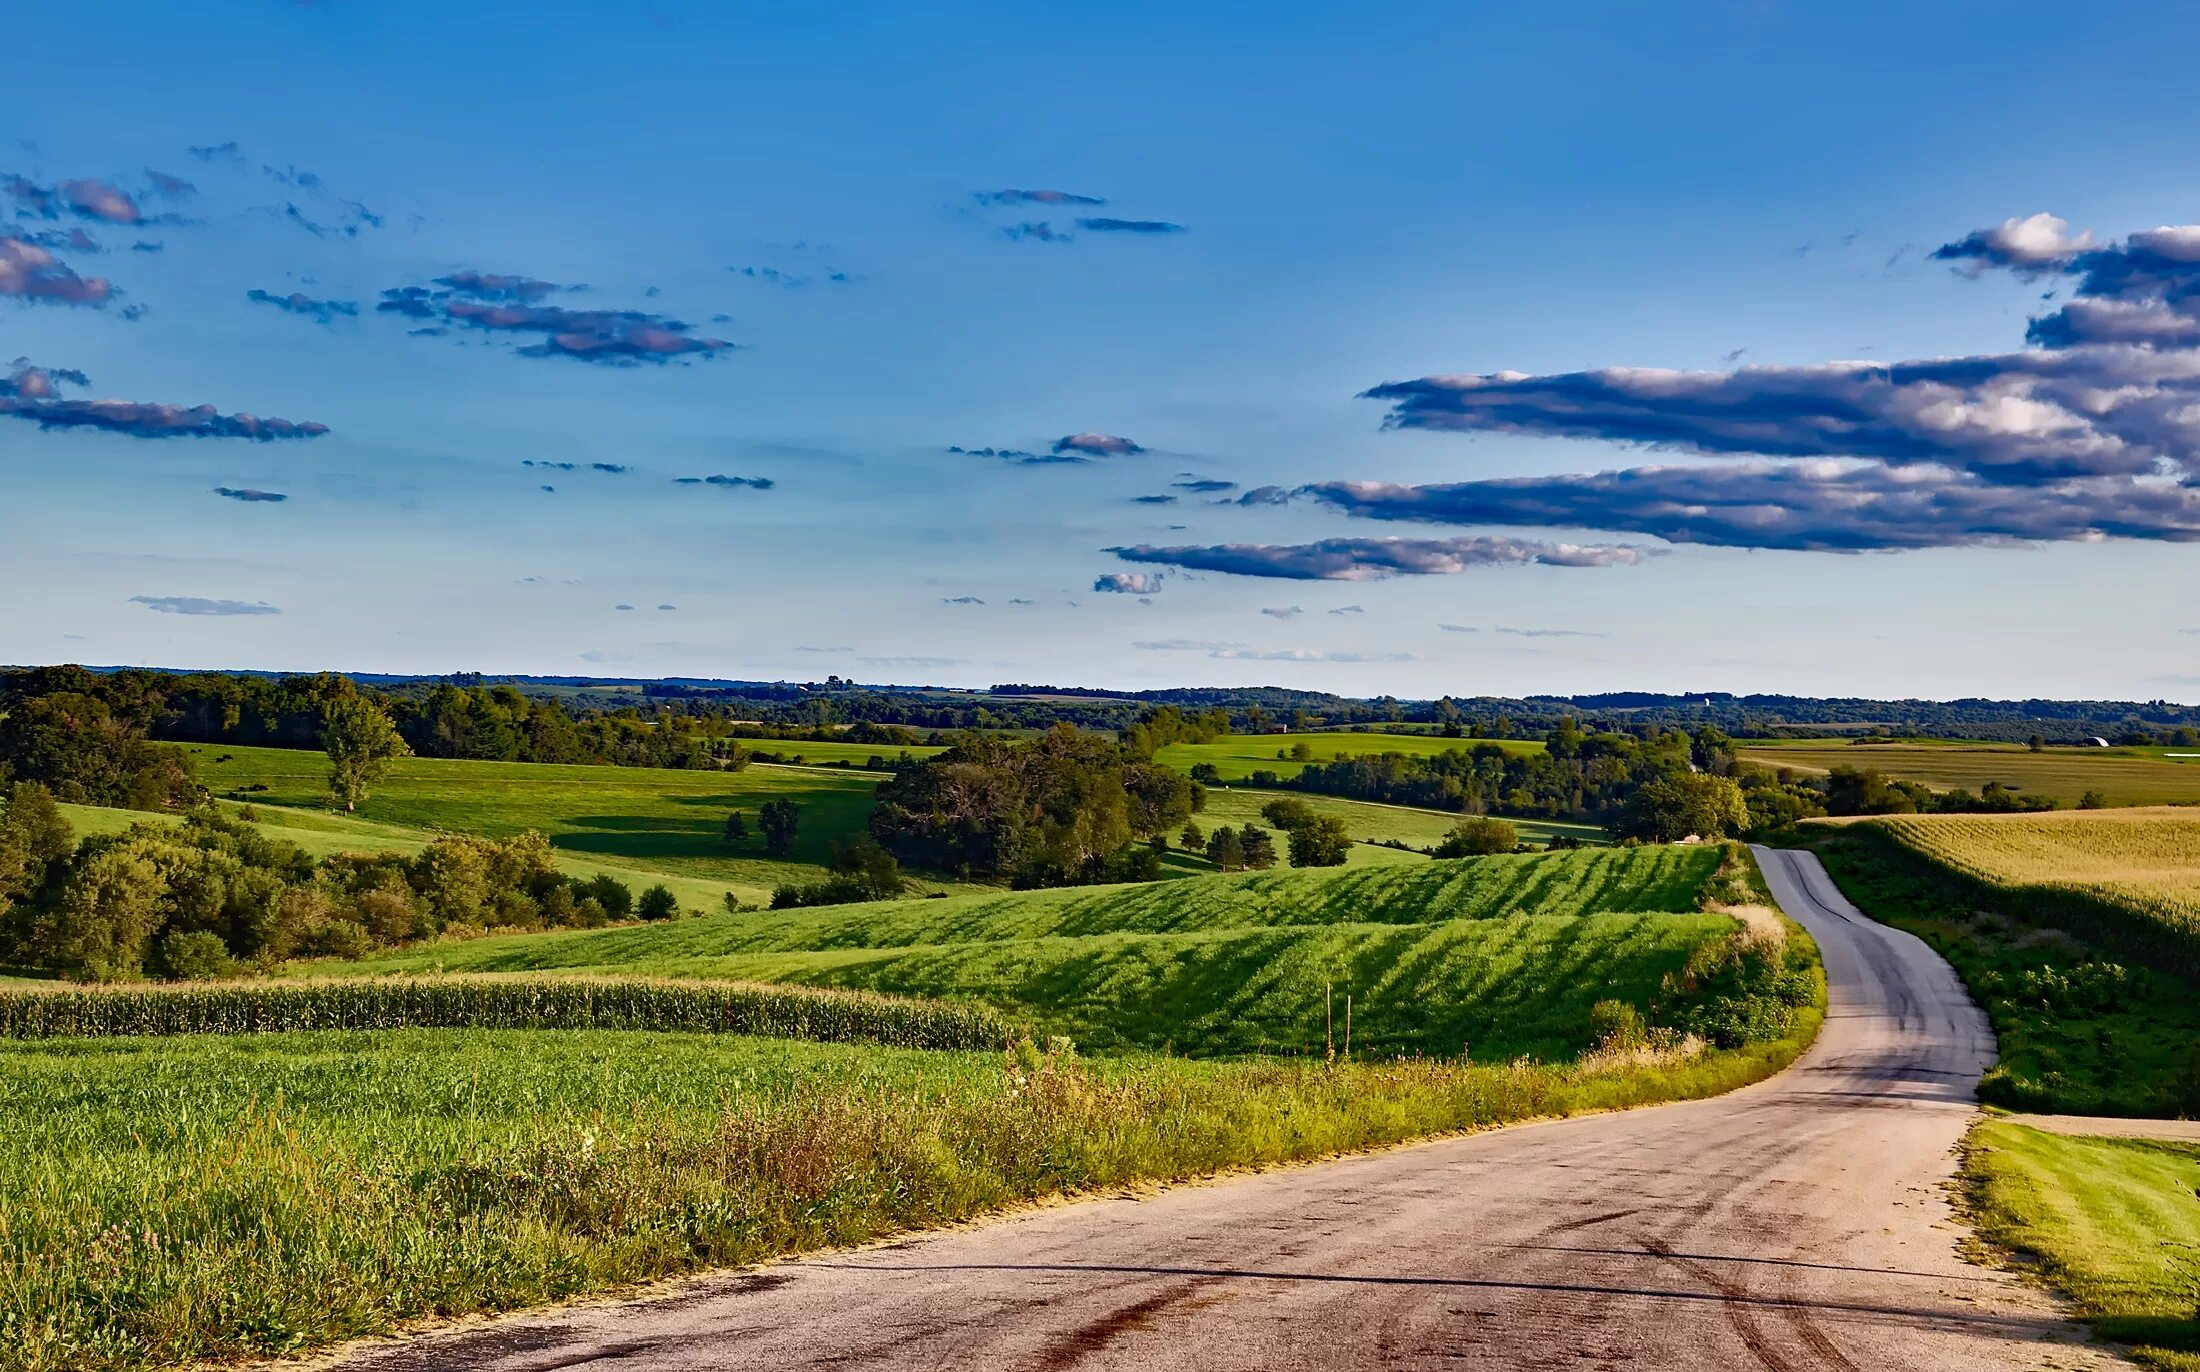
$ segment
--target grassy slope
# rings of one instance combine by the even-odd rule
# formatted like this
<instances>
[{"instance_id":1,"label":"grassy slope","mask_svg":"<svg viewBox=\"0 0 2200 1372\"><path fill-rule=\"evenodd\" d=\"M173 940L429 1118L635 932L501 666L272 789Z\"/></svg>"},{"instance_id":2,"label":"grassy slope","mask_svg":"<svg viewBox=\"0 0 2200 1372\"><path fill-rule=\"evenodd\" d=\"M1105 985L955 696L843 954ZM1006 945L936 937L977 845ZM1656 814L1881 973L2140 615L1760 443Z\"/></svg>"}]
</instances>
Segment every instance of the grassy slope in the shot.
<instances>
[{"instance_id":1,"label":"grassy slope","mask_svg":"<svg viewBox=\"0 0 2200 1372\"><path fill-rule=\"evenodd\" d=\"M531 829L543 832L560 852L585 859L664 871L759 893L787 881L815 880L834 840L860 833L868 821L879 773L757 764L732 772L415 759L397 761L360 810L361 818L414 828L505 836ZM190 749L201 780L218 794L232 794L249 784L264 784L270 789L240 797L262 805L317 809L325 804L327 762L317 752L206 746ZM770 798L790 798L802 808L793 861L765 858L752 824L759 805ZM745 844L733 849L722 843L724 819L732 808L748 812L753 832Z\"/></svg>"},{"instance_id":2,"label":"grassy slope","mask_svg":"<svg viewBox=\"0 0 2200 1372\"><path fill-rule=\"evenodd\" d=\"M1244 780L1255 770L1270 770L1285 778L1298 775L1305 763L1277 757L1279 751L1287 753L1299 742L1307 743L1315 760L1328 760L1339 756L1399 753L1411 756L1431 756L1450 750L1471 748L1488 740L1452 739L1423 734L1404 735L1339 732L1316 732L1284 735L1232 735L1206 744L1180 744L1160 749L1156 760L1184 772L1202 762L1213 764L1224 782ZM1511 752L1541 751L1541 741L1506 740L1494 742Z\"/></svg>"},{"instance_id":3,"label":"grassy slope","mask_svg":"<svg viewBox=\"0 0 2200 1372\"><path fill-rule=\"evenodd\" d=\"M1874 841L1868 825L1807 825L1804 832L1844 891L1873 917L1919 935L1950 961L1988 1011L1998 1036L2000 1059L1981 1085L1982 1099L2012 1108L2081 1114L2139 1116L2172 1115L2200 1108L2200 997L2179 977L2138 967L2128 992L2110 1004L2040 1003L2020 993L2027 976L2066 975L2087 962L2130 960L2048 922L2051 913L2017 891L1984 893L1905 849ZM2107 811L2067 816L2081 824Z\"/></svg>"},{"instance_id":4,"label":"grassy slope","mask_svg":"<svg viewBox=\"0 0 2200 1372\"><path fill-rule=\"evenodd\" d=\"M344 852L418 852L434 835L417 829L334 814L291 810L274 806L239 806L225 802L231 808L251 813L268 836L293 843L317 858ZM732 888L750 904L768 900L770 892L743 884L673 874L644 866L598 861L561 852L555 855L558 868L568 875L585 879L608 873L638 892L660 882L673 892L685 910L701 913L723 909L723 893ZM180 816L64 803L62 809L79 838L121 832L137 823L180 824Z\"/></svg>"},{"instance_id":5,"label":"grassy slope","mask_svg":"<svg viewBox=\"0 0 2200 1372\"><path fill-rule=\"evenodd\" d=\"M1094 1047L1165 1046L1202 1055L1320 1048L1327 990L1355 996L1356 1036L1372 1050L1567 1054L1586 1045L1588 1005L1606 997L1646 1004L1693 947L1734 927L1726 917L1692 913L1720 855L1709 848L1640 848L1319 871L1277 871L1154 885L1045 891L726 916L644 928L507 937L431 945L318 972L588 970L777 981L976 999Z\"/></svg>"},{"instance_id":6,"label":"grassy slope","mask_svg":"<svg viewBox=\"0 0 2200 1372\"><path fill-rule=\"evenodd\" d=\"M2200 750L2051 748L2036 755L2021 745L1935 741L1856 745L1840 739L1743 741L1737 751L1746 760L1809 772L1824 772L1836 766L1877 769L1889 776L1920 782L1937 789L1964 788L1975 792L1995 780L2023 792L2047 796L2072 807L2088 789L2102 791L2112 805L2152 805L2200 802L2200 758L2177 759L2167 753Z\"/></svg>"},{"instance_id":7,"label":"grassy slope","mask_svg":"<svg viewBox=\"0 0 2200 1372\"><path fill-rule=\"evenodd\" d=\"M535 1305L628 1282L935 1225L1036 1197L1292 1160L1517 1119L1716 1093L1762 1077L1792 1060L1817 1022L1809 1015L1792 1040L1674 1065L1606 1069L1413 1062L1379 1066L1138 1058L1080 1064L703 1036L591 1032L423 1031L0 1046L0 1329L0 1367L13 1372L106 1372L301 1350L390 1328L408 1317Z\"/></svg>"},{"instance_id":8,"label":"grassy slope","mask_svg":"<svg viewBox=\"0 0 2200 1372\"><path fill-rule=\"evenodd\" d=\"M2200 1185L2200 1146L2135 1140L2066 1137L1991 1121L1973 1133L1965 1174L1980 1229L1987 1239L2038 1262L2042 1275L2071 1297L2093 1328L2108 1338L2132 1344L2144 1362L2185 1372L2200 1372L2200 1207L2193 1202Z\"/></svg>"}]
</instances>

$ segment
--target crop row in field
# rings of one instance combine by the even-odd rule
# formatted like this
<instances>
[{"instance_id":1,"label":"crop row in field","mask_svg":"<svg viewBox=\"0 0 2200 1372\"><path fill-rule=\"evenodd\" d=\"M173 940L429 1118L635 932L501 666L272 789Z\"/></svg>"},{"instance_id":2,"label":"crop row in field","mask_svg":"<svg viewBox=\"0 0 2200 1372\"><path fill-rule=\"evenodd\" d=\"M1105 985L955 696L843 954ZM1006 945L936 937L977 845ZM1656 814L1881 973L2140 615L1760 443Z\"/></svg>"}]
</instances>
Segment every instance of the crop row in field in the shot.
<instances>
[{"instance_id":1,"label":"crop row in field","mask_svg":"<svg viewBox=\"0 0 2200 1372\"><path fill-rule=\"evenodd\" d=\"M423 1028L625 1030L761 1035L818 1042L883 1044L923 1049L972 1049L999 1046L1012 1036L1008 1023L978 1006L799 988L634 978L447 977L111 988L89 990L35 989L0 992L0 1038L38 1039Z\"/></svg>"},{"instance_id":2,"label":"crop row in field","mask_svg":"<svg viewBox=\"0 0 2200 1372\"><path fill-rule=\"evenodd\" d=\"M2093 749L2058 747L2035 753L2019 745L1925 741L1862 745L1839 740L1785 740L1769 742L1748 741L1738 744L1737 753L1744 761L1820 774L1836 767L1875 769L1892 778L1917 782L1938 790L1965 789L1976 793L1995 781L2024 794L2048 797L2065 806L2074 806L2089 792L2097 792L2110 806L2157 805L2200 802L2200 757L2179 759L2160 749Z\"/></svg>"}]
</instances>

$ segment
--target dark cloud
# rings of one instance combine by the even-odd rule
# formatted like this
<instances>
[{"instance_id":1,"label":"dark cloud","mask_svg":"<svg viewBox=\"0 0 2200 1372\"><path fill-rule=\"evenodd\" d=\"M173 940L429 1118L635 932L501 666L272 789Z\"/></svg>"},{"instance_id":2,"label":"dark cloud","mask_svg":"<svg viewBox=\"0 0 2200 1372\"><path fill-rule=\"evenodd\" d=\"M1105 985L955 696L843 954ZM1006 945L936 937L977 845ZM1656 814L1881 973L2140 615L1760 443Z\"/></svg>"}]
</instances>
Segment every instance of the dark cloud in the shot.
<instances>
[{"instance_id":1,"label":"dark cloud","mask_svg":"<svg viewBox=\"0 0 2200 1372\"><path fill-rule=\"evenodd\" d=\"M982 606L987 603L982 599L974 596L967 595L941 599L941 603L950 605L967 606Z\"/></svg>"},{"instance_id":2,"label":"dark cloud","mask_svg":"<svg viewBox=\"0 0 2200 1372\"><path fill-rule=\"evenodd\" d=\"M1090 232L1123 233L1142 235L1166 235L1188 232L1185 226L1165 221L1151 220L1138 220L1102 217L1087 217L1076 220L1079 227Z\"/></svg>"},{"instance_id":3,"label":"dark cloud","mask_svg":"<svg viewBox=\"0 0 2200 1372\"><path fill-rule=\"evenodd\" d=\"M543 484L537 488L544 493L555 493L556 487L551 484Z\"/></svg>"},{"instance_id":4,"label":"dark cloud","mask_svg":"<svg viewBox=\"0 0 2200 1372\"><path fill-rule=\"evenodd\" d=\"M1366 614L1363 606L1356 604L1349 604L1330 609L1327 613L1334 616L1356 616Z\"/></svg>"},{"instance_id":5,"label":"dark cloud","mask_svg":"<svg viewBox=\"0 0 2200 1372\"><path fill-rule=\"evenodd\" d=\"M1165 578L1163 574L1110 572L1101 575L1095 579L1092 589L1097 592L1139 595L1143 596L1156 593L1162 588Z\"/></svg>"},{"instance_id":6,"label":"dark cloud","mask_svg":"<svg viewBox=\"0 0 2200 1372\"><path fill-rule=\"evenodd\" d=\"M686 322L645 311L580 309L537 303L550 293L584 289L518 276L469 270L436 279L433 288L416 286L384 290L376 311L498 334L540 335L540 340L514 349L522 357L561 357L610 365L633 365L712 356L735 346L726 340L697 336Z\"/></svg>"},{"instance_id":7,"label":"dark cloud","mask_svg":"<svg viewBox=\"0 0 2200 1372\"><path fill-rule=\"evenodd\" d=\"M223 415L209 405L186 407L154 403L61 398L61 385L86 386L90 380L79 370L38 368L18 358L5 382L0 382L0 415L34 422L44 429L87 428L146 438L191 437L227 437L263 441L316 437L329 431L324 425L242 413Z\"/></svg>"},{"instance_id":8,"label":"dark cloud","mask_svg":"<svg viewBox=\"0 0 2200 1372\"><path fill-rule=\"evenodd\" d=\"M1004 189L1000 190L973 192L973 196L980 204L993 205L1036 204L1054 206L1099 206L1107 203L1104 198L1048 189Z\"/></svg>"},{"instance_id":9,"label":"dark cloud","mask_svg":"<svg viewBox=\"0 0 2200 1372\"><path fill-rule=\"evenodd\" d=\"M246 298L257 303L268 304L289 313L312 319L323 324L328 324L338 317L356 317L359 309L357 302L342 300L317 300L296 291L282 297L261 289L247 290Z\"/></svg>"},{"instance_id":10,"label":"dark cloud","mask_svg":"<svg viewBox=\"0 0 2200 1372\"><path fill-rule=\"evenodd\" d=\"M1074 453L1059 453L1039 454L1019 449L997 448L966 448L951 444L946 450L951 454L995 459L1016 465L1033 466L1082 464L1090 459Z\"/></svg>"},{"instance_id":11,"label":"dark cloud","mask_svg":"<svg viewBox=\"0 0 2200 1372\"><path fill-rule=\"evenodd\" d=\"M1238 484L1231 481L1215 479L1196 479L1173 483L1175 488L1198 494L1213 494L1235 490Z\"/></svg>"},{"instance_id":12,"label":"dark cloud","mask_svg":"<svg viewBox=\"0 0 2200 1372\"><path fill-rule=\"evenodd\" d=\"M745 279L789 289L802 289L811 283L811 277L768 266L729 266L725 270ZM823 278L830 284L850 284L858 278L844 271L832 271Z\"/></svg>"},{"instance_id":13,"label":"dark cloud","mask_svg":"<svg viewBox=\"0 0 2200 1372\"><path fill-rule=\"evenodd\" d=\"M1059 231L1047 222L1025 222L1002 228L1001 233L1012 240L1054 243L1065 243L1073 241L1074 235Z\"/></svg>"},{"instance_id":14,"label":"dark cloud","mask_svg":"<svg viewBox=\"0 0 2200 1372\"><path fill-rule=\"evenodd\" d=\"M131 603L141 604L156 612L192 616L255 616L280 614L280 609L265 602L247 602L224 599L211 599L189 596L139 596L130 597Z\"/></svg>"},{"instance_id":15,"label":"dark cloud","mask_svg":"<svg viewBox=\"0 0 2200 1372\"><path fill-rule=\"evenodd\" d=\"M247 503L278 503L287 501L289 497L285 494L249 488L216 487L212 492L218 496L235 501Z\"/></svg>"},{"instance_id":16,"label":"dark cloud","mask_svg":"<svg viewBox=\"0 0 2200 1372\"><path fill-rule=\"evenodd\" d=\"M1147 505L1169 505L1177 503L1178 496L1163 494L1150 494L1134 497L1132 502Z\"/></svg>"},{"instance_id":17,"label":"dark cloud","mask_svg":"<svg viewBox=\"0 0 2200 1372\"><path fill-rule=\"evenodd\" d=\"M635 606L628 603L618 603L613 608L617 611L633 611Z\"/></svg>"},{"instance_id":18,"label":"dark cloud","mask_svg":"<svg viewBox=\"0 0 2200 1372\"><path fill-rule=\"evenodd\" d=\"M113 298L114 292L110 282L103 278L81 276L50 249L10 231L0 231L0 297L99 307Z\"/></svg>"},{"instance_id":19,"label":"dark cloud","mask_svg":"<svg viewBox=\"0 0 2200 1372\"><path fill-rule=\"evenodd\" d=\"M147 177L157 193L170 198L182 198L196 194L196 186L190 181L155 170L148 170Z\"/></svg>"},{"instance_id":20,"label":"dark cloud","mask_svg":"<svg viewBox=\"0 0 2200 1372\"><path fill-rule=\"evenodd\" d=\"M1379 538L1334 538L1304 545L1132 546L1105 549L1126 561L1172 566L1185 569L1298 580L1369 580L1401 575L1455 574L1473 567L1533 564L1591 568L1638 562L1642 550L1624 545L1580 545L1488 536L1433 539Z\"/></svg>"},{"instance_id":21,"label":"dark cloud","mask_svg":"<svg viewBox=\"0 0 2200 1372\"><path fill-rule=\"evenodd\" d=\"M776 483L771 478L728 476L720 473L705 477L689 477L675 478L673 484L696 486L701 485L729 488L742 488L764 491L773 489Z\"/></svg>"},{"instance_id":22,"label":"dark cloud","mask_svg":"<svg viewBox=\"0 0 2200 1372\"><path fill-rule=\"evenodd\" d=\"M595 462L590 464L591 469L598 472L608 474L627 474L633 469L627 465L604 462Z\"/></svg>"},{"instance_id":23,"label":"dark cloud","mask_svg":"<svg viewBox=\"0 0 2200 1372\"><path fill-rule=\"evenodd\" d=\"M132 243L130 251L145 254L158 253L164 250L164 242L139 240Z\"/></svg>"},{"instance_id":24,"label":"dark cloud","mask_svg":"<svg viewBox=\"0 0 2200 1372\"><path fill-rule=\"evenodd\" d=\"M666 612L676 611L678 607L676 605L668 603L661 603L656 606L657 611Z\"/></svg>"},{"instance_id":25,"label":"dark cloud","mask_svg":"<svg viewBox=\"0 0 2200 1372\"><path fill-rule=\"evenodd\" d=\"M1281 607L1266 607L1261 609L1260 613L1265 616L1286 621L1300 616L1305 613L1302 607L1293 605Z\"/></svg>"},{"instance_id":26,"label":"dark cloud","mask_svg":"<svg viewBox=\"0 0 2200 1372\"><path fill-rule=\"evenodd\" d=\"M98 241L81 226L71 226L65 229L36 230L18 229L12 231L13 235L21 240L46 249L97 254L104 251Z\"/></svg>"},{"instance_id":27,"label":"dark cloud","mask_svg":"<svg viewBox=\"0 0 2200 1372\"><path fill-rule=\"evenodd\" d=\"M243 160L239 146L234 140L220 144L192 146L186 149L187 153L195 159L203 163L227 162Z\"/></svg>"},{"instance_id":28,"label":"dark cloud","mask_svg":"<svg viewBox=\"0 0 2200 1372\"><path fill-rule=\"evenodd\" d=\"M578 464L571 462L527 459L522 459L522 467L549 469L570 472L577 470Z\"/></svg>"},{"instance_id":29,"label":"dark cloud","mask_svg":"<svg viewBox=\"0 0 2200 1372\"><path fill-rule=\"evenodd\" d=\"M1087 457L1125 456L1142 454L1147 450L1130 439L1096 432L1086 431L1058 438L1050 447L1050 456L1077 455Z\"/></svg>"},{"instance_id":30,"label":"dark cloud","mask_svg":"<svg viewBox=\"0 0 2200 1372\"><path fill-rule=\"evenodd\" d=\"M2105 245L2044 213L1971 233L1932 254L1971 277L1994 269L2032 280L2051 276L2067 288L2062 306L2029 322L2029 351L1898 362L1841 362L1696 373L1627 368L1553 375L1434 376L1377 386L1366 395L1390 403L1387 426L1596 439L1706 455L1761 459L1729 467L1652 466L1603 473L1400 487L1340 482L1305 488L1315 498L1355 514L1426 522L1574 526L1654 534L1667 540L1756 548L1849 551L2108 538L2200 540L2200 225L2151 229Z\"/></svg>"},{"instance_id":31,"label":"dark cloud","mask_svg":"<svg viewBox=\"0 0 2200 1372\"><path fill-rule=\"evenodd\" d=\"M1848 552L2117 537L2179 541L2200 540L2200 488L2181 482L2101 477L2018 487L1948 470L1818 460L1728 467L1645 467L1587 475L1511 478L1414 487L1363 483L1324 483L1305 488L1310 496L1347 513L1380 519L1453 524L1593 528L1652 535L1673 543L1805 551Z\"/></svg>"},{"instance_id":32,"label":"dark cloud","mask_svg":"<svg viewBox=\"0 0 2200 1372\"><path fill-rule=\"evenodd\" d=\"M1287 504L1293 495L1290 489L1276 485L1263 485L1247 491L1234 500L1222 500L1214 503L1243 507L1274 506Z\"/></svg>"}]
</instances>

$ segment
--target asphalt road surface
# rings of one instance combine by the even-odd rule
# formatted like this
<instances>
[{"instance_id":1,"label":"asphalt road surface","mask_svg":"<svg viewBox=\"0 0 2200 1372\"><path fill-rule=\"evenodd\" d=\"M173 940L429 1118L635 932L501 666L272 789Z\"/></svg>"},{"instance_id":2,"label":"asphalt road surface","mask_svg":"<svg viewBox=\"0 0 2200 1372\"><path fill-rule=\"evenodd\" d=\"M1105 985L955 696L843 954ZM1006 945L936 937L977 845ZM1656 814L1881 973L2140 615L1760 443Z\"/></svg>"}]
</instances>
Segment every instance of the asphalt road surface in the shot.
<instances>
[{"instance_id":1,"label":"asphalt road surface","mask_svg":"<svg viewBox=\"0 0 2200 1372\"><path fill-rule=\"evenodd\" d=\"M1866 1370L2116 1366L2017 1278L1965 1263L1943 1188L1954 1172L1953 1148L1974 1116L1973 1085L1994 1054L1990 1028L1948 967L1915 938L1869 922L1842 898L1812 856L1759 851L1777 900L1820 941L1830 977L1831 1013L1817 1045L1781 1077L1718 1099L1520 1127L1133 1199L1098 1199L902 1242L685 1283L663 1299L567 1308L352 1353L341 1365L358 1372L861 1368L1140 1369L1552 1368Z\"/></svg>"}]
</instances>

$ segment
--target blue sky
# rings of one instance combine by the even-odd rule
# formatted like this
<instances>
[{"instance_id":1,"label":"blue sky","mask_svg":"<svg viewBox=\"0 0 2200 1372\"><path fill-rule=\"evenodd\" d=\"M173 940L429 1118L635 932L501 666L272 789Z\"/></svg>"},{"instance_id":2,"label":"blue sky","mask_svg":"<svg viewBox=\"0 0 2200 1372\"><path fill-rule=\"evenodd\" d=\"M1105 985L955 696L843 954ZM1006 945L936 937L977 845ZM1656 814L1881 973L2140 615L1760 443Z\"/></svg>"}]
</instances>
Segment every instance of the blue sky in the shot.
<instances>
[{"instance_id":1,"label":"blue sky","mask_svg":"<svg viewBox=\"0 0 2200 1372\"><path fill-rule=\"evenodd\" d=\"M313 668L1159 685L1270 682L1370 695L1681 689L2190 698L2200 691L2194 363L2186 239L2148 232L2198 220L2200 98L2164 54L2200 39L2200 11L2142 3L2094 25L2047 7L1774 4L1312 7L755 4L458 7L328 0L318 4L81 5L11 77L0 181L0 660ZM277 437L238 414L327 428Z\"/></svg>"}]
</instances>

